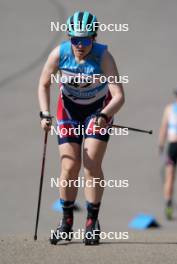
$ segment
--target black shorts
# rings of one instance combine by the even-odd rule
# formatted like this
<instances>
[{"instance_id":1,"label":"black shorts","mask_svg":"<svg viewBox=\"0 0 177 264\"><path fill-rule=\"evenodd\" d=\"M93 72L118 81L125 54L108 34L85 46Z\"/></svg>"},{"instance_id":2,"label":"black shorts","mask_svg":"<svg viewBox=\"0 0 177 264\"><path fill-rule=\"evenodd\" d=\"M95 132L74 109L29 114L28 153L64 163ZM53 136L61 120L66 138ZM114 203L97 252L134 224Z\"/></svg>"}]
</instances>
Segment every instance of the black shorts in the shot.
<instances>
[{"instance_id":1,"label":"black shorts","mask_svg":"<svg viewBox=\"0 0 177 264\"><path fill-rule=\"evenodd\" d=\"M89 105L79 105L75 103L70 100L64 95L60 94L58 103L57 118L57 122L58 140L58 144L61 144L71 142L81 144L84 137L85 138L92 137L107 142L109 139L109 133L104 134L100 134L99 131L95 132L94 129L94 119L97 113L103 109L107 105L111 99L111 95L109 92L106 96L93 103ZM108 125L112 125L113 120L112 116L109 120ZM79 134L74 133L74 129L78 131L79 127Z\"/></svg>"},{"instance_id":2,"label":"black shorts","mask_svg":"<svg viewBox=\"0 0 177 264\"><path fill-rule=\"evenodd\" d=\"M169 143L167 153L167 164L176 165L177 161L177 142L171 142L173 143Z\"/></svg>"}]
</instances>

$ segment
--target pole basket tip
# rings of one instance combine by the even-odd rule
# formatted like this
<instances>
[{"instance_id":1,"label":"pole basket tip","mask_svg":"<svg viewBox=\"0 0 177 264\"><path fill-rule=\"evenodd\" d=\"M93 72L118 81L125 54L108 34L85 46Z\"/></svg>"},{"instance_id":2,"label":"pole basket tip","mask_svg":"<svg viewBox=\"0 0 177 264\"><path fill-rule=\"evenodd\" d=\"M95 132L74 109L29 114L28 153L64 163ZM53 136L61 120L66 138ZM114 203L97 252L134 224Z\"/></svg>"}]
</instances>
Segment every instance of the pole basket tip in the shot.
<instances>
[{"instance_id":1,"label":"pole basket tip","mask_svg":"<svg viewBox=\"0 0 177 264\"><path fill-rule=\"evenodd\" d=\"M150 129L149 134L153 134L153 130L151 130Z\"/></svg>"},{"instance_id":2,"label":"pole basket tip","mask_svg":"<svg viewBox=\"0 0 177 264\"><path fill-rule=\"evenodd\" d=\"M35 235L34 238L35 242L37 239L37 235Z\"/></svg>"}]
</instances>

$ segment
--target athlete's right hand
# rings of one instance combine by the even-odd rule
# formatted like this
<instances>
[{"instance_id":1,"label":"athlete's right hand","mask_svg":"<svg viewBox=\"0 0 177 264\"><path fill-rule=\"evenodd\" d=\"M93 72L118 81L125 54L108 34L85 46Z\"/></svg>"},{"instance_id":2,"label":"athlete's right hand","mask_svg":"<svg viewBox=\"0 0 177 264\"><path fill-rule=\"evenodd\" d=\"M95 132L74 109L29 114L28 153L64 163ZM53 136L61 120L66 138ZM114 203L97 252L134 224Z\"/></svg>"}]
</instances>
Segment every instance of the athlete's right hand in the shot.
<instances>
[{"instance_id":1,"label":"athlete's right hand","mask_svg":"<svg viewBox=\"0 0 177 264\"><path fill-rule=\"evenodd\" d=\"M52 123L52 119L43 118L42 120L41 118L41 128L45 130L46 131L50 131Z\"/></svg>"}]
</instances>

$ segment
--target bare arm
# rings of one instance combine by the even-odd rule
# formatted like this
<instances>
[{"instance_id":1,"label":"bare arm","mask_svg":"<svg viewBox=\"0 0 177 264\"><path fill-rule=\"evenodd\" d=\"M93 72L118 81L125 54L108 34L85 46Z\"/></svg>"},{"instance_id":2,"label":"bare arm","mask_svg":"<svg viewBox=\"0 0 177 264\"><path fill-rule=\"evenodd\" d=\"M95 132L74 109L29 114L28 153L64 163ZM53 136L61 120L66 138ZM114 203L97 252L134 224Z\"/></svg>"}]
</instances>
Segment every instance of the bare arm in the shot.
<instances>
[{"instance_id":1,"label":"bare arm","mask_svg":"<svg viewBox=\"0 0 177 264\"><path fill-rule=\"evenodd\" d=\"M38 89L38 95L40 107L40 109L42 112L46 111L50 112L50 92L51 78L51 74L56 74L58 70L59 54L59 47L57 47L51 52L45 64L40 77Z\"/></svg>"},{"instance_id":2,"label":"bare arm","mask_svg":"<svg viewBox=\"0 0 177 264\"><path fill-rule=\"evenodd\" d=\"M114 82L115 83L110 83L108 84L110 92L112 96L112 98L108 105L102 110L102 113L104 113L109 117L113 116L114 114L118 112L124 103L124 93L122 84L121 84ZM111 76L117 76L119 80L119 75L116 64L111 54L110 54L107 50L103 56L102 67L104 74L106 77Z\"/></svg>"},{"instance_id":3,"label":"bare arm","mask_svg":"<svg viewBox=\"0 0 177 264\"><path fill-rule=\"evenodd\" d=\"M167 134L168 122L168 118L169 114L170 106L167 106L164 111L161 125L159 133L159 147L162 151L164 146L166 139Z\"/></svg>"}]
</instances>

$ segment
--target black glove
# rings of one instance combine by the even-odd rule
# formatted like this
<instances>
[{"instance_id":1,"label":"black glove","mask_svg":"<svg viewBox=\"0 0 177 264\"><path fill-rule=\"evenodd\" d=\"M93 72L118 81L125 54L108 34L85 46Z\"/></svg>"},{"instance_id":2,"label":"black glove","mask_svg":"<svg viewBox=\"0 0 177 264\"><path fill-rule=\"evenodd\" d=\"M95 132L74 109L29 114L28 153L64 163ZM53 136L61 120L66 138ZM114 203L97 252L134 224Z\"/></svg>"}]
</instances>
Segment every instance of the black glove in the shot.
<instances>
[{"instance_id":1,"label":"black glove","mask_svg":"<svg viewBox=\"0 0 177 264\"><path fill-rule=\"evenodd\" d=\"M99 112L96 114L96 122L94 123L98 124L98 118L101 117L105 119L106 123L108 123L109 119L107 115L103 113Z\"/></svg>"}]
</instances>

